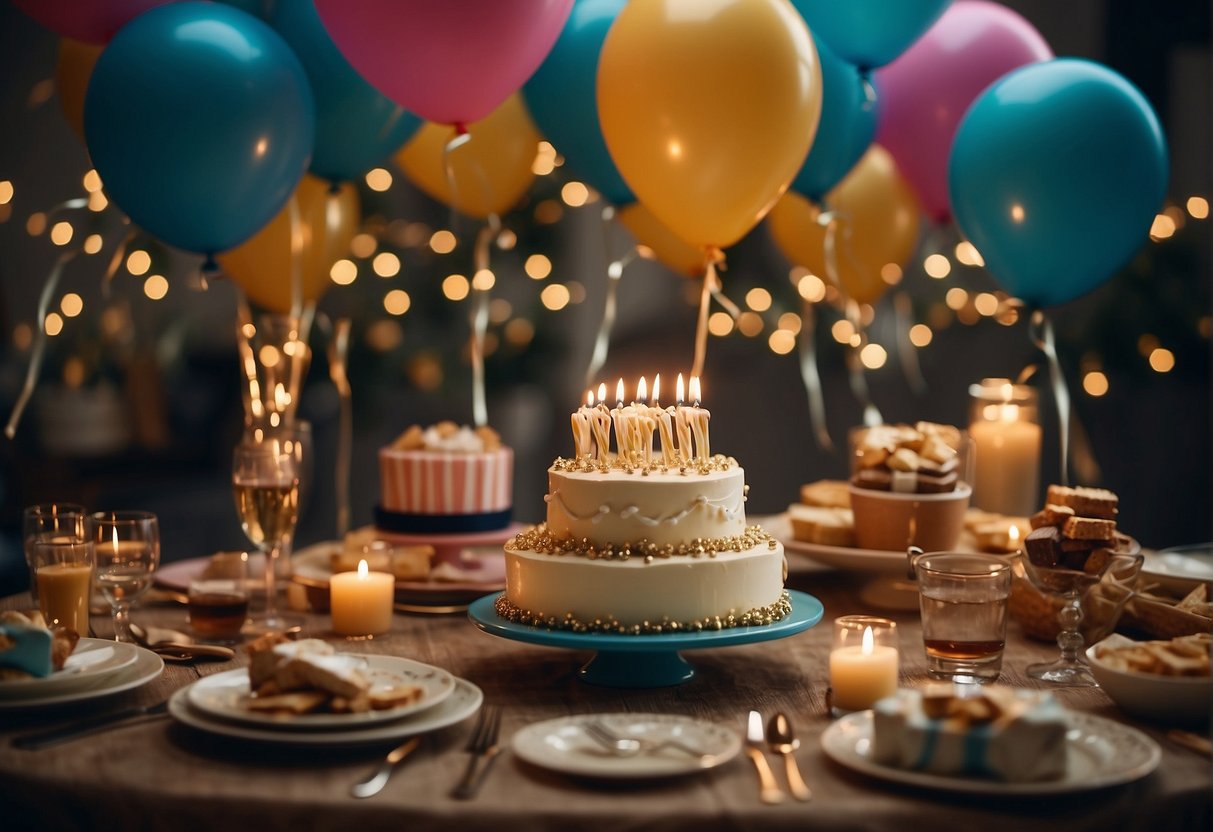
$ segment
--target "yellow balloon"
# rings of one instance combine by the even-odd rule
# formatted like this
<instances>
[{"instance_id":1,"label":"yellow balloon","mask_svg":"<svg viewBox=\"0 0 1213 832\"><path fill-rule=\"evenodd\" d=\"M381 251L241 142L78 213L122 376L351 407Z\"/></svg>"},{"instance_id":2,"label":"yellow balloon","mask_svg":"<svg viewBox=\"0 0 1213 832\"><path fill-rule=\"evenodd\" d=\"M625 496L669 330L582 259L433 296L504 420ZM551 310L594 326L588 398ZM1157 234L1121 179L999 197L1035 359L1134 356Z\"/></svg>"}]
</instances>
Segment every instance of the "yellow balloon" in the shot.
<instances>
[{"instance_id":1,"label":"yellow balloon","mask_svg":"<svg viewBox=\"0 0 1213 832\"><path fill-rule=\"evenodd\" d=\"M519 94L515 93L485 118L467 125L470 140L451 151L450 158L455 188L451 188L444 162L444 148L455 135L451 126L428 122L397 152L395 159L408 178L424 192L468 216L482 218L508 210L522 198L534 179L533 165L541 138L531 119Z\"/></svg>"},{"instance_id":2,"label":"yellow balloon","mask_svg":"<svg viewBox=\"0 0 1213 832\"><path fill-rule=\"evenodd\" d=\"M620 13L605 39L598 66L597 99L602 131L613 160L636 197L677 236L695 245L723 248L739 240L765 216L803 164L813 140L820 116L822 84L817 52L802 18L786 0L632 0Z\"/></svg>"},{"instance_id":3,"label":"yellow balloon","mask_svg":"<svg viewBox=\"0 0 1213 832\"><path fill-rule=\"evenodd\" d=\"M291 307L293 270L292 225L297 228L301 253L299 262L302 297L304 301L317 300L332 285L330 274L333 263L347 254L353 237L360 223L360 208L356 188L348 182L334 192L330 182L306 173L293 195L281 211L254 236L239 246L219 255L217 259L222 268L244 291L252 303L275 312L289 312Z\"/></svg>"},{"instance_id":4,"label":"yellow balloon","mask_svg":"<svg viewBox=\"0 0 1213 832\"><path fill-rule=\"evenodd\" d=\"M55 85L61 109L69 124L79 138L84 140L83 117L84 103L87 87L95 64L104 48L104 44L87 44L66 37L60 39L55 77Z\"/></svg>"},{"instance_id":5,"label":"yellow balloon","mask_svg":"<svg viewBox=\"0 0 1213 832\"><path fill-rule=\"evenodd\" d=\"M690 277L703 277L707 263L707 256L704 249L693 245L679 238L640 203L632 203L617 210L617 215L620 221L636 239L638 243L648 249L655 258L677 273Z\"/></svg>"},{"instance_id":6,"label":"yellow balloon","mask_svg":"<svg viewBox=\"0 0 1213 832\"><path fill-rule=\"evenodd\" d=\"M889 287L881 273L886 264L903 267L915 250L919 230L920 206L911 188L899 172L891 156L883 147L873 144L851 172L826 196L826 203L835 216L835 262L838 273L832 274L826 255L827 227L819 222L822 208L793 191L786 193L770 213L768 223L773 239L790 261L806 267L822 278L836 281L844 294L860 303L875 303Z\"/></svg>"}]
</instances>

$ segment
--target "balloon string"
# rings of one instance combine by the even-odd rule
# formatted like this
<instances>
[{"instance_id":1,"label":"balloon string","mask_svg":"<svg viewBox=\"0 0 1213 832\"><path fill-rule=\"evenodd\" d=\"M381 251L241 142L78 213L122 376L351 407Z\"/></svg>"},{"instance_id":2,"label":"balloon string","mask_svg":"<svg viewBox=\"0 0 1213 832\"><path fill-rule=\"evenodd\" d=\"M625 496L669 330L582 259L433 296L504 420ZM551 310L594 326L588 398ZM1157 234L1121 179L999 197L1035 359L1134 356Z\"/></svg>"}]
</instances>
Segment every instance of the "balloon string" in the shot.
<instances>
[{"instance_id":1,"label":"balloon string","mask_svg":"<svg viewBox=\"0 0 1213 832\"><path fill-rule=\"evenodd\" d=\"M719 289L715 258L707 262L701 293L696 330L693 366L690 375L694 377L702 377L706 356L709 309L714 290Z\"/></svg>"},{"instance_id":2,"label":"balloon string","mask_svg":"<svg viewBox=\"0 0 1213 832\"><path fill-rule=\"evenodd\" d=\"M378 134L377 141L381 142L387 138L391 131L395 129L400 120L404 117L405 111L403 107L397 105L389 118L385 121Z\"/></svg>"},{"instance_id":3,"label":"balloon string","mask_svg":"<svg viewBox=\"0 0 1213 832\"><path fill-rule=\"evenodd\" d=\"M851 391L863 408L863 421L866 426L876 426L883 422L882 415L871 399L870 392L866 379L864 367L861 358L861 351L866 339L859 304L851 298L845 298L846 316L853 329L852 339L847 351L846 363Z\"/></svg>"},{"instance_id":4,"label":"balloon string","mask_svg":"<svg viewBox=\"0 0 1213 832\"><path fill-rule=\"evenodd\" d=\"M816 316L814 304L802 298L801 311L801 328L798 345L801 377L807 394L811 423L818 446L823 450L832 451L834 446L827 426L823 392L818 365L816 345Z\"/></svg>"},{"instance_id":5,"label":"balloon string","mask_svg":"<svg viewBox=\"0 0 1213 832\"><path fill-rule=\"evenodd\" d=\"M913 317L912 302L908 292L900 290L893 295L897 344L903 374L912 391L921 397L929 391L919 363L917 350L910 339L910 333Z\"/></svg>"},{"instance_id":6,"label":"balloon string","mask_svg":"<svg viewBox=\"0 0 1213 832\"><path fill-rule=\"evenodd\" d=\"M63 252L59 256L49 272L41 293L37 310L36 328L32 353L22 389L16 402L5 429L5 434L10 440L14 438L22 416L33 394L42 365L47 339L45 323L51 301L59 282L65 266L83 250L82 246Z\"/></svg>"},{"instance_id":7,"label":"balloon string","mask_svg":"<svg viewBox=\"0 0 1213 832\"><path fill-rule=\"evenodd\" d=\"M334 475L336 487L336 536L341 539L348 532L350 523L350 480L353 433L352 416L352 392L348 376L348 354L351 319L342 317L336 323L330 335L327 347L330 377L339 395L339 426ZM327 318L321 318L322 324L327 324Z\"/></svg>"},{"instance_id":8,"label":"balloon string","mask_svg":"<svg viewBox=\"0 0 1213 832\"><path fill-rule=\"evenodd\" d=\"M1057 409L1059 422L1060 466L1060 480L1062 485L1069 485L1068 461L1069 457L1071 404L1070 397L1056 350L1053 328L1051 322L1041 309L1035 309L1031 314L1029 330L1033 343L1045 356L1048 367L1052 392Z\"/></svg>"},{"instance_id":9,"label":"balloon string","mask_svg":"<svg viewBox=\"0 0 1213 832\"><path fill-rule=\"evenodd\" d=\"M488 425L485 387L484 346L489 318L490 290L486 287L481 289L477 275L489 269L490 244L501 233L501 222L497 214L489 213L486 225L478 233L474 251L474 267L475 275L472 282L472 308L470 317L472 326L471 355L473 382L473 420L476 428Z\"/></svg>"},{"instance_id":10,"label":"balloon string","mask_svg":"<svg viewBox=\"0 0 1213 832\"><path fill-rule=\"evenodd\" d=\"M860 71L860 78L864 95L863 108L869 110L877 105L878 100L878 96L876 88L868 71Z\"/></svg>"},{"instance_id":11,"label":"balloon string","mask_svg":"<svg viewBox=\"0 0 1213 832\"><path fill-rule=\"evenodd\" d=\"M126 252L136 233L134 229L130 229L124 236L114 251L103 277L101 286L103 299L108 300L111 295L112 281L124 259ZM123 216L123 225L129 225L129 219Z\"/></svg>"},{"instance_id":12,"label":"balloon string","mask_svg":"<svg viewBox=\"0 0 1213 832\"><path fill-rule=\"evenodd\" d=\"M244 373L245 383L241 389L241 394L246 416L246 426L264 418L265 414L257 371L256 359L252 346L256 331L252 318L251 310L243 291L237 287L237 343L241 367Z\"/></svg>"},{"instance_id":13,"label":"balloon string","mask_svg":"<svg viewBox=\"0 0 1213 832\"><path fill-rule=\"evenodd\" d=\"M303 302L302 277L302 262L305 245L303 226L300 214L299 202L296 190L290 197L288 203L288 213L290 232L290 252L291 256L290 275L290 314L293 320L301 317Z\"/></svg>"},{"instance_id":14,"label":"balloon string","mask_svg":"<svg viewBox=\"0 0 1213 832\"><path fill-rule=\"evenodd\" d=\"M585 376L585 385L587 389L591 387L594 379L605 364L608 355L611 335L617 314L617 299L618 287L625 269L637 256L637 249L634 247L622 257L608 261L606 271L608 279L602 318L598 328L590 361ZM610 239L611 221L615 213L614 206L606 205L600 215L604 241L604 258L610 258Z\"/></svg>"}]
</instances>

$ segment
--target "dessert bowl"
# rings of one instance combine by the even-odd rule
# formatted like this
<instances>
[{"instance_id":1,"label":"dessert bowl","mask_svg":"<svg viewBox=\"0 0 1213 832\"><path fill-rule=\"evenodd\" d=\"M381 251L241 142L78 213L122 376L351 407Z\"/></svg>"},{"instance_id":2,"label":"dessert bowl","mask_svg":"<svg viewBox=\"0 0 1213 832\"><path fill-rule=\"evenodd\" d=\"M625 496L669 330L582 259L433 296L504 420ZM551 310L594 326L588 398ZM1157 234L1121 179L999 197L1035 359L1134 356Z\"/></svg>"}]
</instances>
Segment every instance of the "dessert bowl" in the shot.
<instances>
[{"instance_id":1,"label":"dessert bowl","mask_svg":"<svg viewBox=\"0 0 1213 832\"><path fill-rule=\"evenodd\" d=\"M854 521L856 542L859 548L877 550L903 550L912 545L927 551L940 551L954 549L964 528L965 513L969 506L971 488L966 482L959 482L954 491L938 493L903 493L850 486L849 491Z\"/></svg>"},{"instance_id":2,"label":"dessert bowl","mask_svg":"<svg viewBox=\"0 0 1213 832\"><path fill-rule=\"evenodd\" d=\"M1184 725L1198 725L1208 723L1213 712L1213 679L1209 676L1171 676L1117 668L1100 658L1100 648L1110 644L1130 644L1129 640L1117 634L1087 648L1086 657L1092 673L1099 684L1122 710L1133 716L1165 724Z\"/></svg>"}]
</instances>

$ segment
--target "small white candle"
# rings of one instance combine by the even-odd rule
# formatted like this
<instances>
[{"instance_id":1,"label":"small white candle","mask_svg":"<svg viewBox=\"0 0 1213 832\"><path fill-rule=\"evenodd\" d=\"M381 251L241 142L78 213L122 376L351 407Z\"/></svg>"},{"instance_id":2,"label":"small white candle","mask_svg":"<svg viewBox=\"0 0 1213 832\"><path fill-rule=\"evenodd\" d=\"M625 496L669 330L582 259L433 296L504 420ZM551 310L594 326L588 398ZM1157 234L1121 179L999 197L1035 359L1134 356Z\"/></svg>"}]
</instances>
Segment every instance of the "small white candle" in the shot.
<instances>
[{"instance_id":1,"label":"small white candle","mask_svg":"<svg viewBox=\"0 0 1213 832\"><path fill-rule=\"evenodd\" d=\"M700 380L698 376L692 376L690 383L690 397L693 403L689 411L689 420L695 443L695 459L706 461L710 456L710 449L708 425L710 418L710 412L700 407L701 395Z\"/></svg>"},{"instance_id":2,"label":"small white candle","mask_svg":"<svg viewBox=\"0 0 1213 832\"><path fill-rule=\"evenodd\" d=\"M330 579L330 606L333 629L338 634L350 636L361 636L381 634L390 630L393 608L395 580L393 574L369 571L366 559L360 560L357 572L345 572L332 575Z\"/></svg>"},{"instance_id":3,"label":"small white candle","mask_svg":"<svg viewBox=\"0 0 1213 832\"><path fill-rule=\"evenodd\" d=\"M1007 382L1001 384L988 380L980 387L975 387L975 406L969 430L973 443L975 459L972 503L977 507L990 511L1015 516L1028 516L1038 509L1038 485L1042 429L1034 420L1034 406L1017 404L1013 399L1031 401L1032 390Z\"/></svg>"},{"instance_id":4,"label":"small white candle","mask_svg":"<svg viewBox=\"0 0 1213 832\"><path fill-rule=\"evenodd\" d=\"M579 460L592 454L591 416L593 409L593 392L587 390L586 403L571 415L571 422L574 439L574 458Z\"/></svg>"},{"instance_id":5,"label":"small white candle","mask_svg":"<svg viewBox=\"0 0 1213 832\"><path fill-rule=\"evenodd\" d=\"M590 413L591 427L596 447L595 458L600 465L609 465L609 449L611 416L605 404L606 389L605 383L601 383L598 389L597 404Z\"/></svg>"},{"instance_id":6,"label":"small white candle","mask_svg":"<svg viewBox=\"0 0 1213 832\"><path fill-rule=\"evenodd\" d=\"M688 463L692 460L693 447L689 408L684 406L685 394L685 387L681 372L676 379L676 404L674 408L674 412L677 434L677 448L679 460L684 464Z\"/></svg>"},{"instance_id":7,"label":"small white candle","mask_svg":"<svg viewBox=\"0 0 1213 832\"><path fill-rule=\"evenodd\" d=\"M872 628L868 625L864 630L861 645L835 647L829 655L829 675L834 707L846 711L858 711L868 709L877 701L896 692L898 685L899 656L896 647L875 644Z\"/></svg>"}]
</instances>

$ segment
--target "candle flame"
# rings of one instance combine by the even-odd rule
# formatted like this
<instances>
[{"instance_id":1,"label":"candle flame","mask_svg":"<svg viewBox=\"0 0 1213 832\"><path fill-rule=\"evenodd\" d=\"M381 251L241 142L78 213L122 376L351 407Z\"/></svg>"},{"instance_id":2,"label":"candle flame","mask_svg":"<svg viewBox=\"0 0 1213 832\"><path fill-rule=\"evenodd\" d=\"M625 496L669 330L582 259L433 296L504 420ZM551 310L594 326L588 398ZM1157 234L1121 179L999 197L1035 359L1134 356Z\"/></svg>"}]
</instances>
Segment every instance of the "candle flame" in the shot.
<instances>
[{"instance_id":1,"label":"candle flame","mask_svg":"<svg viewBox=\"0 0 1213 832\"><path fill-rule=\"evenodd\" d=\"M587 407L593 407L594 403L594 394L592 390L587 390L586 395L586 403Z\"/></svg>"},{"instance_id":2,"label":"candle flame","mask_svg":"<svg viewBox=\"0 0 1213 832\"><path fill-rule=\"evenodd\" d=\"M861 650L864 655L869 655L873 653L874 649L874 636L871 626L865 626L864 633L862 639L862 646Z\"/></svg>"},{"instance_id":3,"label":"candle flame","mask_svg":"<svg viewBox=\"0 0 1213 832\"><path fill-rule=\"evenodd\" d=\"M600 402L605 402L606 398L606 389L605 382L601 382L598 388L597 395L597 400Z\"/></svg>"},{"instance_id":4,"label":"candle flame","mask_svg":"<svg viewBox=\"0 0 1213 832\"><path fill-rule=\"evenodd\" d=\"M647 383L645 377L641 376L638 383L637 390L636 401L641 402L648 398L647 389Z\"/></svg>"},{"instance_id":5,"label":"candle flame","mask_svg":"<svg viewBox=\"0 0 1213 832\"><path fill-rule=\"evenodd\" d=\"M698 407L701 400L701 395L700 378L697 376L692 376L690 382L689 389L690 397L694 406Z\"/></svg>"},{"instance_id":6,"label":"candle flame","mask_svg":"<svg viewBox=\"0 0 1213 832\"><path fill-rule=\"evenodd\" d=\"M1008 531L1008 537L1012 548L1016 548L1020 538L1020 531L1017 524L1010 524Z\"/></svg>"},{"instance_id":7,"label":"candle flame","mask_svg":"<svg viewBox=\"0 0 1213 832\"><path fill-rule=\"evenodd\" d=\"M676 403L681 406L685 399L685 388L682 374L679 372L676 382Z\"/></svg>"},{"instance_id":8,"label":"candle flame","mask_svg":"<svg viewBox=\"0 0 1213 832\"><path fill-rule=\"evenodd\" d=\"M622 407L624 403L624 384L622 378L619 378L617 385L617 391L616 398L619 407Z\"/></svg>"},{"instance_id":9,"label":"candle flame","mask_svg":"<svg viewBox=\"0 0 1213 832\"><path fill-rule=\"evenodd\" d=\"M659 373L655 375L653 386L652 395L650 402L651 405L655 407L659 406L660 377Z\"/></svg>"},{"instance_id":10,"label":"candle flame","mask_svg":"<svg viewBox=\"0 0 1213 832\"><path fill-rule=\"evenodd\" d=\"M358 575L360 579L364 579L368 576L369 572L368 562L364 559L360 559L358 569Z\"/></svg>"},{"instance_id":11,"label":"candle flame","mask_svg":"<svg viewBox=\"0 0 1213 832\"><path fill-rule=\"evenodd\" d=\"M120 548L119 543L119 538L118 529L116 525L112 529L112 543L115 556L118 554Z\"/></svg>"},{"instance_id":12,"label":"candle flame","mask_svg":"<svg viewBox=\"0 0 1213 832\"><path fill-rule=\"evenodd\" d=\"M1004 402L1013 402L1014 386L1009 382L1002 384L1000 392Z\"/></svg>"}]
</instances>

